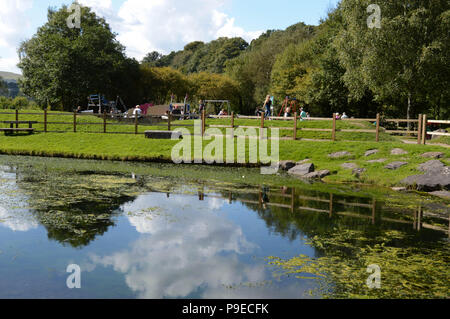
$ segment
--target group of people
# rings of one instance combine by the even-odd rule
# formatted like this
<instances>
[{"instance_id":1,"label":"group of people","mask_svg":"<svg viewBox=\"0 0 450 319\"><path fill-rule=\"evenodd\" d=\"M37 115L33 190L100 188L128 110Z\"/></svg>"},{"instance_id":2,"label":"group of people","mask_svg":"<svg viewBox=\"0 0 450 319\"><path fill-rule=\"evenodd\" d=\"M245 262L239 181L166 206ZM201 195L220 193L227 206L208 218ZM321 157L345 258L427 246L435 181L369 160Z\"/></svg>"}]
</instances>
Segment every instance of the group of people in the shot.
<instances>
[{"instance_id":1,"label":"group of people","mask_svg":"<svg viewBox=\"0 0 450 319\"><path fill-rule=\"evenodd\" d=\"M342 115L338 113L336 113L336 120L348 119L349 118L345 112L342 114Z\"/></svg>"},{"instance_id":2,"label":"group of people","mask_svg":"<svg viewBox=\"0 0 450 319\"><path fill-rule=\"evenodd\" d=\"M258 106L255 112L255 116L261 116L261 114L264 114L265 118L269 118L271 115L273 111L273 98L269 95L268 95L265 100L262 111ZM310 114L306 112L303 108L300 108L300 113L299 117L301 121L308 119L310 116ZM291 107L287 106L285 110L284 116L285 118L290 117L292 116L292 112Z\"/></svg>"}]
</instances>

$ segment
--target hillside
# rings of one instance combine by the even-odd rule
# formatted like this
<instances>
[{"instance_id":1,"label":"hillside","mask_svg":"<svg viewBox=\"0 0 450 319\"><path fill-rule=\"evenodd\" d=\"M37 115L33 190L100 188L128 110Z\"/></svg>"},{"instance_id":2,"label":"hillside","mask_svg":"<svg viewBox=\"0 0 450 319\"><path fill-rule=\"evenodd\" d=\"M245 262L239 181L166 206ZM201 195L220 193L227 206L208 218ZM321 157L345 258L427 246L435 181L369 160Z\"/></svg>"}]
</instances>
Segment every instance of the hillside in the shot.
<instances>
[{"instance_id":1,"label":"hillside","mask_svg":"<svg viewBox=\"0 0 450 319\"><path fill-rule=\"evenodd\" d=\"M17 82L22 76L22 75L10 72L0 71L0 78L7 82Z\"/></svg>"}]
</instances>

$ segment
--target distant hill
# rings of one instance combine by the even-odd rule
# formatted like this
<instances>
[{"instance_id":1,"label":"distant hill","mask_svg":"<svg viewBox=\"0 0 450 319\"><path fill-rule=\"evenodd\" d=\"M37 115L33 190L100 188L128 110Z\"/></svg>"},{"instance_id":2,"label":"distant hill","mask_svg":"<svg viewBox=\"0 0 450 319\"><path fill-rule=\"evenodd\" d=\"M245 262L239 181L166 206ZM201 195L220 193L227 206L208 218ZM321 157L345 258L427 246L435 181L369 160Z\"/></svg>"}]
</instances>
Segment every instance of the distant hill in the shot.
<instances>
[{"instance_id":1,"label":"distant hill","mask_svg":"<svg viewBox=\"0 0 450 319\"><path fill-rule=\"evenodd\" d=\"M0 71L0 76L4 81L9 82L17 82L22 76L22 75L10 72L8 72Z\"/></svg>"}]
</instances>

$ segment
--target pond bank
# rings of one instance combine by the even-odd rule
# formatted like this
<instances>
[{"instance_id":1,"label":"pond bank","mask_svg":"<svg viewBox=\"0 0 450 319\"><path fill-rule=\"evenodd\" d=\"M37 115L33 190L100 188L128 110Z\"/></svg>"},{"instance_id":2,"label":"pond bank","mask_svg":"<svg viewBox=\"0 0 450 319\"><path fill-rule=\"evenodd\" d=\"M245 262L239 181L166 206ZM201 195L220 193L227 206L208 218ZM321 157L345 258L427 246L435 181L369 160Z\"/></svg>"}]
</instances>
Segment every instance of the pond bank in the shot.
<instances>
[{"instance_id":1,"label":"pond bank","mask_svg":"<svg viewBox=\"0 0 450 319\"><path fill-rule=\"evenodd\" d=\"M280 160L288 160L296 162L308 159L313 163L317 171L327 170L331 173L323 178L324 182L333 184L338 183L350 183L354 185L371 185L388 188L399 186L401 181L410 176L421 174L418 169L419 165L428 162L430 158L420 157L426 152L440 152L444 155L439 160L445 165L449 165L450 150L442 147L431 145L410 145L386 142L381 143L357 141L353 142L322 142L318 143L303 141L280 141ZM149 140L139 135L119 135L76 133L68 133L60 134L48 133L25 136L0 136L0 154L11 155L54 157L81 159L165 163L172 163L171 152L177 141L165 140ZM400 162L405 164L393 169L387 169L386 165ZM330 154L345 152L342 156L330 157ZM392 153L394 149L400 149L404 152ZM204 141L203 148L207 145L209 141ZM372 150L378 151L366 156ZM355 174L356 167L360 169Z\"/></svg>"}]
</instances>

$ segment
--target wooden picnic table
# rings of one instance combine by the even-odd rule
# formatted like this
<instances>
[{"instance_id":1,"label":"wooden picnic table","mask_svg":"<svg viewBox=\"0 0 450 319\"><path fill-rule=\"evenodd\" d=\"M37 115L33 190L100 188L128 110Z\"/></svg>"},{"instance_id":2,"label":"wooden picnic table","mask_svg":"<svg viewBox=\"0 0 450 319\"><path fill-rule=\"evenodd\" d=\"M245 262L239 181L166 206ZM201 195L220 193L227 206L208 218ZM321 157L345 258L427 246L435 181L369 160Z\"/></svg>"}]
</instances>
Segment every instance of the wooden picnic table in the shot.
<instances>
[{"instance_id":1,"label":"wooden picnic table","mask_svg":"<svg viewBox=\"0 0 450 319\"><path fill-rule=\"evenodd\" d=\"M0 132L5 132L5 135L15 132L27 132L31 134L36 130L32 127L33 125L39 123L36 121L0 121L0 123L5 124L10 124L10 128L0 128ZM17 126L22 124L28 124L28 128L20 128Z\"/></svg>"}]
</instances>

